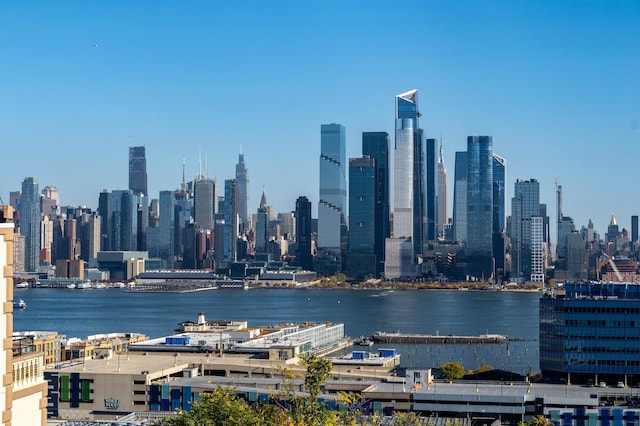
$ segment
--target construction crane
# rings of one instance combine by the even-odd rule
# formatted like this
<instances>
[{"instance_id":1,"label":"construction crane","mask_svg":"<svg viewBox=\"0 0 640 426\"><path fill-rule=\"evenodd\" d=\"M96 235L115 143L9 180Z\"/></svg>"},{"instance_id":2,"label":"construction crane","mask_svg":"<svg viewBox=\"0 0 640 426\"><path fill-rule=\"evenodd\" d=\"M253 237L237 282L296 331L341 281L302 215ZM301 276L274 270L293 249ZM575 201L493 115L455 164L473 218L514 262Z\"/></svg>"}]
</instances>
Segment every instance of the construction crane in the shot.
<instances>
[{"instance_id":1,"label":"construction crane","mask_svg":"<svg viewBox=\"0 0 640 426\"><path fill-rule=\"evenodd\" d=\"M615 273L618 280L618 282L624 282L623 278L614 261L613 258L603 251L602 250L602 254L606 257L608 261Z\"/></svg>"}]
</instances>

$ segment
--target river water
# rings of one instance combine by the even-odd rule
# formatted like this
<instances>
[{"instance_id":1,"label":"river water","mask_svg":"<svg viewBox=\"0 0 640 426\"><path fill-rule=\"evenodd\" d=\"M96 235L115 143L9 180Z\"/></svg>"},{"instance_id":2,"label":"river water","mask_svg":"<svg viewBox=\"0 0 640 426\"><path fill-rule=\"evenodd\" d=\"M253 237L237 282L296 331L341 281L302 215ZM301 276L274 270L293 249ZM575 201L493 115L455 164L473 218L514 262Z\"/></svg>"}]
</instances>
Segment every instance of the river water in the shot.
<instances>
[{"instance_id":1,"label":"river water","mask_svg":"<svg viewBox=\"0 0 640 426\"><path fill-rule=\"evenodd\" d=\"M539 293L474 291L410 291L259 289L246 291L232 289L204 291L192 293L132 293L117 289L97 290L39 289L15 289L14 300L24 299L28 308L14 310L14 331L51 330L72 337L85 337L93 334L119 332L143 333L153 338L171 334L180 321L196 320L199 312L204 312L207 319L247 320L250 326L269 325L286 322L344 322L346 334L353 337L372 334L377 331L448 335L503 334L511 339L508 344L467 345L389 344L383 346L396 348L402 356L401 365L409 367L433 367L448 361L460 362L466 369L475 369L483 365L489 365L523 374L538 371Z\"/></svg>"}]
</instances>

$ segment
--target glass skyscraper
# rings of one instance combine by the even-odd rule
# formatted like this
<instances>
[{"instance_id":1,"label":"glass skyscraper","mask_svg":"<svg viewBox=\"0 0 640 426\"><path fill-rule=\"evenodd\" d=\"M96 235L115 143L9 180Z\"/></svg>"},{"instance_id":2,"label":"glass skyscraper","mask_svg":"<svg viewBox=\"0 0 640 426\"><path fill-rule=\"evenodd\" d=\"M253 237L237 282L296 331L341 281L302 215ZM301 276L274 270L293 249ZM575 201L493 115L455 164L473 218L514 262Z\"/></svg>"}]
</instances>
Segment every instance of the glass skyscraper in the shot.
<instances>
[{"instance_id":1,"label":"glass skyscraper","mask_svg":"<svg viewBox=\"0 0 640 426\"><path fill-rule=\"evenodd\" d=\"M159 220L158 257L163 260L164 267L172 269L174 266L174 249L175 243L174 239L175 215L175 200L174 191L160 191L159 198Z\"/></svg>"},{"instance_id":2,"label":"glass skyscraper","mask_svg":"<svg viewBox=\"0 0 640 426\"><path fill-rule=\"evenodd\" d=\"M374 251L375 247L376 187L376 175L375 160L367 156L360 158L353 158L349 160L349 234L348 243L347 276L360 278L366 276L377 277L377 259Z\"/></svg>"},{"instance_id":3,"label":"glass skyscraper","mask_svg":"<svg viewBox=\"0 0 640 426\"><path fill-rule=\"evenodd\" d=\"M129 147L129 189L135 194L142 194L148 197L147 186L146 157L145 146Z\"/></svg>"},{"instance_id":4,"label":"glass skyscraper","mask_svg":"<svg viewBox=\"0 0 640 426\"><path fill-rule=\"evenodd\" d=\"M249 213L249 202L250 198L249 193L249 181L248 172L244 160L244 156L241 149L238 162L236 165L236 175L237 210L241 229L245 230L249 229L249 224L250 220Z\"/></svg>"},{"instance_id":5,"label":"glass skyscraper","mask_svg":"<svg viewBox=\"0 0 640 426\"><path fill-rule=\"evenodd\" d=\"M487 279L493 276L494 267L493 263L492 236L493 225L492 221L493 199L493 173L492 140L491 136L469 136L467 140L467 238L466 242L467 268L468 274L481 279Z\"/></svg>"},{"instance_id":6,"label":"glass skyscraper","mask_svg":"<svg viewBox=\"0 0 640 426\"><path fill-rule=\"evenodd\" d=\"M442 143L441 142L439 150L439 158L437 168L438 183L437 204L437 236L445 236L444 228L448 221L448 187L446 166L444 162Z\"/></svg>"},{"instance_id":7,"label":"glass skyscraper","mask_svg":"<svg viewBox=\"0 0 640 426\"><path fill-rule=\"evenodd\" d=\"M467 237L467 151L455 152L454 188L453 224L454 240L461 242L466 241Z\"/></svg>"},{"instance_id":8,"label":"glass skyscraper","mask_svg":"<svg viewBox=\"0 0 640 426\"><path fill-rule=\"evenodd\" d=\"M307 197L301 196L296 201L296 209L295 213L296 227L296 265L306 270L313 270L312 243L312 226L311 203Z\"/></svg>"},{"instance_id":9,"label":"glass skyscraper","mask_svg":"<svg viewBox=\"0 0 640 426\"><path fill-rule=\"evenodd\" d=\"M436 139L427 138L426 141L426 155L425 168L426 172L425 187L426 185L425 193L426 221L425 238L430 241L436 240L438 235L438 219L437 215L438 185L438 145Z\"/></svg>"},{"instance_id":10,"label":"glass skyscraper","mask_svg":"<svg viewBox=\"0 0 640 426\"><path fill-rule=\"evenodd\" d=\"M41 214L40 195L38 183L36 177L26 177L22 183L22 191L18 203L18 209L20 216L19 222L21 235L23 235L25 240L25 272L38 272L40 253L40 218Z\"/></svg>"},{"instance_id":11,"label":"glass skyscraper","mask_svg":"<svg viewBox=\"0 0 640 426\"><path fill-rule=\"evenodd\" d=\"M385 249L385 239L390 237L391 228L390 217L390 173L389 169L390 165L390 137L388 133L384 132L363 132L362 147L362 154L375 160L376 179L375 200L375 206L374 251L378 263L376 276L380 276L384 271Z\"/></svg>"},{"instance_id":12,"label":"glass skyscraper","mask_svg":"<svg viewBox=\"0 0 640 426\"><path fill-rule=\"evenodd\" d=\"M515 183L514 190L514 196L511 203L512 229L511 242L512 240L512 276L525 280L530 279L532 271L532 245L534 240L542 240L542 225L535 221L536 227L532 229L532 218L539 217L540 211L539 183L536 179L526 180L517 179ZM540 235L533 234L533 230L538 231L538 224Z\"/></svg>"},{"instance_id":13,"label":"glass skyscraper","mask_svg":"<svg viewBox=\"0 0 640 426\"><path fill-rule=\"evenodd\" d=\"M212 230L214 225L214 217L216 210L217 198L215 188L215 182L210 179L198 176L194 182L194 216L196 227L202 230Z\"/></svg>"},{"instance_id":14,"label":"glass skyscraper","mask_svg":"<svg viewBox=\"0 0 640 426\"><path fill-rule=\"evenodd\" d=\"M346 131L342 124L321 124L321 138L320 171L319 177L320 184L318 210L318 234L317 239L319 254L334 257L338 264L333 266L340 270L341 249L346 230L347 191L346 186Z\"/></svg>"}]
</instances>

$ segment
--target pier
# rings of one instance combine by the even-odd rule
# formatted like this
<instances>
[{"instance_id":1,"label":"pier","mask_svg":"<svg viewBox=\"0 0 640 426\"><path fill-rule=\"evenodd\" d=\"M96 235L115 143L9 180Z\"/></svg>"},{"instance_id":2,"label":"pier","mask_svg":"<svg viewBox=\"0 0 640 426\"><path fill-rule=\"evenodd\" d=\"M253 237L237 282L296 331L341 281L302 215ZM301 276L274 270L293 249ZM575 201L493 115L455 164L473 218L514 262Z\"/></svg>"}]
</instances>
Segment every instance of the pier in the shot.
<instances>
[{"instance_id":1,"label":"pier","mask_svg":"<svg viewBox=\"0 0 640 426\"><path fill-rule=\"evenodd\" d=\"M473 336L459 336L449 335L445 336L437 335L415 334L389 333L380 332L372 334L371 339L376 343L399 343L444 344L499 344L508 339L505 335L490 334Z\"/></svg>"}]
</instances>

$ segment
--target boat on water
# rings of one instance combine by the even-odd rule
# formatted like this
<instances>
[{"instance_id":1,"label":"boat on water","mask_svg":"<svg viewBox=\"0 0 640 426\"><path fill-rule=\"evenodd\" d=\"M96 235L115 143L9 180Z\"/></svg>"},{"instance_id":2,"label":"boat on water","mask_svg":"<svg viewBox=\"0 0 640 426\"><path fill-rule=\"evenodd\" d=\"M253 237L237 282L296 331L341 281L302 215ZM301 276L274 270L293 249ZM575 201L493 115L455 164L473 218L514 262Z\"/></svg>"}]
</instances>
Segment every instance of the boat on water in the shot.
<instances>
[{"instance_id":1,"label":"boat on water","mask_svg":"<svg viewBox=\"0 0 640 426\"><path fill-rule=\"evenodd\" d=\"M21 309L25 309L27 305L26 306L26 302L22 299L17 300L19 301L13 301L13 307L15 307Z\"/></svg>"},{"instance_id":2,"label":"boat on water","mask_svg":"<svg viewBox=\"0 0 640 426\"><path fill-rule=\"evenodd\" d=\"M87 281L85 281L78 283L76 286L77 289L87 289L92 288L91 282Z\"/></svg>"},{"instance_id":3,"label":"boat on water","mask_svg":"<svg viewBox=\"0 0 640 426\"><path fill-rule=\"evenodd\" d=\"M14 286L17 288L29 288L30 285L29 282L25 281L23 282L18 283Z\"/></svg>"},{"instance_id":4,"label":"boat on water","mask_svg":"<svg viewBox=\"0 0 640 426\"><path fill-rule=\"evenodd\" d=\"M76 284L75 283L71 283L67 285L66 288L69 289L74 289L76 288Z\"/></svg>"},{"instance_id":5,"label":"boat on water","mask_svg":"<svg viewBox=\"0 0 640 426\"><path fill-rule=\"evenodd\" d=\"M374 342L372 340L365 336L360 336L355 340L354 345L366 347L372 346Z\"/></svg>"}]
</instances>

